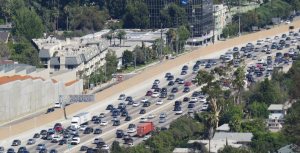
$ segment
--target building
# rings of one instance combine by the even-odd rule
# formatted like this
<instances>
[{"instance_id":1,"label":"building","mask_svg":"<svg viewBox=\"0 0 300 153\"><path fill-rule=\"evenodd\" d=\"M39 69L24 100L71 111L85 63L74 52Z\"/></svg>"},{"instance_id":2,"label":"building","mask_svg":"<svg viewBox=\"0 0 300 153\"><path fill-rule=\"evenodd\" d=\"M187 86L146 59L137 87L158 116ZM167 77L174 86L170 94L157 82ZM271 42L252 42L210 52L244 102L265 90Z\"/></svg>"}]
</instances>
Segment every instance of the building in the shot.
<instances>
[{"instance_id":1,"label":"building","mask_svg":"<svg viewBox=\"0 0 300 153\"><path fill-rule=\"evenodd\" d=\"M0 25L0 43L2 42L7 43L8 41L8 39L10 35L10 30L12 29L12 25L13 24L10 23L6 24Z\"/></svg>"},{"instance_id":2,"label":"building","mask_svg":"<svg viewBox=\"0 0 300 153\"><path fill-rule=\"evenodd\" d=\"M175 148L173 152L174 153L201 153L201 151L189 148Z\"/></svg>"},{"instance_id":3,"label":"building","mask_svg":"<svg viewBox=\"0 0 300 153\"><path fill-rule=\"evenodd\" d=\"M216 128L216 131L219 132L229 132L230 130L229 124L224 124Z\"/></svg>"},{"instance_id":4,"label":"building","mask_svg":"<svg viewBox=\"0 0 300 153\"><path fill-rule=\"evenodd\" d=\"M212 37L213 23L213 6L212 1L208 0L145 0L149 10L150 16L149 15L150 21L150 28L160 28L163 26L163 22L161 18L160 10L166 6L171 3L175 3L180 6L184 8L185 8L187 14L188 20L188 24L192 30L191 39L188 40L188 44L197 45L201 45L208 42L209 40L210 42ZM168 28L170 27L166 27L164 28Z\"/></svg>"},{"instance_id":5,"label":"building","mask_svg":"<svg viewBox=\"0 0 300 153\"><path fill-rule=\"evenodd\" d=\"M290 144L288 145L287 145L281 148L276 152L280 153L299 153L300 151L300 147L294 144Z\"/></svg>"},{"instance_id":6,"label":"building","mask_svg":"<svg viewBox=\"0 0 300 153\"><path fill-rule=\"evenodd\" d=\"M287 112L285 108L284 110L284 105L282 104L271 104L268 109L269 113L269 116L267 120L267 125L270 130L275 132L276 131L280 130L282 127L284 123L284 116L285 116Z\"/></svg>"},{"instance_id":7,"label":"building","mask_svg":"<svg viewBox=\"0 0 300 153\"><path fill-rule=\"evenodd\" d=\"M10 31L12 28L12 24L10 23L6 23L8 24L4 24L0 25L0 32L10 32Z\"/></svg>"},{"instance_id":8,"label":"building","mask_svg":"<svg viewBox=\"0 0 300 153\"><path fill-rule=\"evenodd\" d=\"M210 149L211 153L216 153L219 151L217 150L222 150L222 147L223 149L225 145L228 145L236 148L249 146L248 145L251 143L253 136L253 134L251 133L245 133L227 132L216 132L214 136L210 141ZM196 142L204 144L208 151L209 149L209 140L189 140L188 143L191 144Z\"/></svg>"},{"instance_id":9,"label":"building","mask_svg":"<svg viewBox=\"0 0 300 153\"><path fill-rule=\"evenodd\" d=\"M44 67L45 68L49 69L50 73L52 73L56 71L75 70L80 78L85 75L88 76L97 69L104 65L106 63L105 58L107 52L108 46L107 42L102 39L101 37L105 32L98 34L97 33L79 38L75 38L63 40L59 40L52 36L50 36L47 38L37 39L33 39L33 41L36 45L39 50L39 57Z\"/></svg>"},{"instance_id":10,"label":"building","mask_svg":"<svg viewBox=\"0 0 300 153\"><path fill-rule=\"evenodd\" d=\"M227 6L222 4L218 4L220 5L213 5L214 20L214 24L215 28L214 29L215 41L219 40L221 37L222 32L223 30L230 21L228 14L229 11Z\"/></svg>"}]
</instances>

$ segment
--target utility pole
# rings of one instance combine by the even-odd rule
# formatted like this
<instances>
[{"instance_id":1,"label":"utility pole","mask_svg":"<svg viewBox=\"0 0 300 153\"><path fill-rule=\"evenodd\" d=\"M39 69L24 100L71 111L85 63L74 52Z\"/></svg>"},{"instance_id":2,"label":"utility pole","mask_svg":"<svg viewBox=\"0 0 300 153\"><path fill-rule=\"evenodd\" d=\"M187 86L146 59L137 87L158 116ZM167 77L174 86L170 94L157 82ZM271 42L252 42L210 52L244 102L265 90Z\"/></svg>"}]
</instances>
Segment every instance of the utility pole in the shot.
<instances>
[{"instance_id":1,"label":"utility pole","mask_svg":"<svg viewBox=\"0 0 300 153\"><path fill-rule=\"evenodd\" d=\"M213 37L212 41L214 45L215 41L215 23L216 25L215 20L215 14L216 12L214 6L213 9Z\"/></svg>"},{"instance_id":2,"label":"utility pole","mask_svg":"<svg viewBox=\"0 0 300 153\"><path fill-rule=\"evenodd\" d=\"M163 43L163 36L162 38L163 33L162 29L163 25L161 21L161 37L160 50L160 59L162 57Z\"/></svg>"}]
</instances>

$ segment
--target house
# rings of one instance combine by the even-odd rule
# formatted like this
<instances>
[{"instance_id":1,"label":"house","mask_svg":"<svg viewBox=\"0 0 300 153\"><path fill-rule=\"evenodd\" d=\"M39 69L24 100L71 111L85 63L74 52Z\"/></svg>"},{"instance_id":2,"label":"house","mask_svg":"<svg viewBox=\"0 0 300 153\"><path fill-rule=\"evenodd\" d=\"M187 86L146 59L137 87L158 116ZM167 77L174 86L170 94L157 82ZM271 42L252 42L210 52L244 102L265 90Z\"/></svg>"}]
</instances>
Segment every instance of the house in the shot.
<instances>
[{"instance_id":1,"label":"house","mask_svg":"<svg viewBox=\"0 0 300 153\"><path fill-rule=\"evenodd\" d=\"M284 116L285 116L287 111L285 110L287 109L285 109L283 104L271 104L268 109L269 113L269 116L267 120L267 125L269 129L270 130L274 132L275 132L281 129L282 127L283 122L284 124Z\"/></svg>"},{"instance_id":2,"label":"house","mask_svg":"<svg viewBox=\"0 0 300 153\"><path fill-rule=\"evenodd\" d=\"M290 144L288 145L287 145L281 148L276 152L280 153L299 153L300 151L300 147L294 144Z\"/></svg>"},{"instance_id":3,"label":"house","mask_svg":"<svg viewBox=\"0 0 300 153\"><path fill-rule=\"evenodd\" d=\"M253 136L253 134L251 133L246 133L228 132L216 132L214 136L210 141L210 149L211 153L216 153L219 151L217 150L222 150L222 147L223 149L226 144L235 148L239 148L241 147L248 146L252 140ZM189 140L188 143L191 144L195 142L202 143L209 151L209 140Z\"/></svg>"},{"instance_id":4,"label":"house","mask_svg":"<svg viewBox=\"0 0 300 153\"><path fill-rule=\"evenodd\" d=\"M219 132L229 132L230 130L229 124L224 124L216 128L216 131Z\"/></svg>"},{"instance_id":5,"label":"house","mask_svg":"<svg viewBox=\"0 0 300 153\"><path fill-rule=\"evenodd\" d=\"M10 23L6 23L8 24L4 24L0 25L0 32L10 32L10 31L12 28L12 24Z\"/></svg>"}]
</instances>

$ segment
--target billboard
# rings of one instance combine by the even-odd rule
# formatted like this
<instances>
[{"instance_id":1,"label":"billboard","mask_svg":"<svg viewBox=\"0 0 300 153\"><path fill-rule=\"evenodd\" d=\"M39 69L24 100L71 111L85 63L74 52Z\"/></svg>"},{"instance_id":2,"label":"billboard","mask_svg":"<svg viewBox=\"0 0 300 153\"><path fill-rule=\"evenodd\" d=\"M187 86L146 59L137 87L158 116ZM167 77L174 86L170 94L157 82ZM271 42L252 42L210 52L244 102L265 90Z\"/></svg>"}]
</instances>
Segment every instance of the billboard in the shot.
<instances>
[{"instance_id":1,"label":"billboard","mask_svg":"<svg viewBox=\"0 0 300 153\"><path fill-rule=\"evenodd\" d=\"M95 95L60 95L59 98L59 102L63 104L68 104L82 102L91 102L95 101Z\"/></svg>"}]
</instances>

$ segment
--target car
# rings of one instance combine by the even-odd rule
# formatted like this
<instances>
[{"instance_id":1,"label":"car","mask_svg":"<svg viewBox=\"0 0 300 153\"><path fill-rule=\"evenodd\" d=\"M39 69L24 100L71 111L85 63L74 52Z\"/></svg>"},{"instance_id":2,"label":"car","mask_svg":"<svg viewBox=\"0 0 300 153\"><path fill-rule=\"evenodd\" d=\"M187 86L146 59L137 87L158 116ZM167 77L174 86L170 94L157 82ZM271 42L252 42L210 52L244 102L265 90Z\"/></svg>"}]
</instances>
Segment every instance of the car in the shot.
<instances>
[{"instance_id":1,"label":"car","mask_svg":"<svg viewBox=\"0 0 300 153\"><path fill-rule=\"evenodd\" d=\"M21 140L17 139L15 141L14 139L11 146L17 146L21 145Z\"/></svg>"},{"instance_id":2,"label":"car","mask_svg":"<svg viewBox=\"0 0 300 153\"><path fill-rule=\"evenodd\" d=\"M23 153L28 152L26 147L23 146L18 149L18 153Z\"/></svg>"},{"instance_id":3,"label":"car","mask_svg":"<svg viewBox=\"0 0 300 153\"><path fill-rule=\"evenodd\" d=\"M163 112L159 115L159 118L166 118L167 116L167 114Z\"/></svg>"},{"instance_id":4,"label":"car","mask_svg":"<svg viewBox=\"0 0 300 153\"><path fill-rule=\"evenodd\" d=\"M160 118L159 121L159 123L165 123L167 121L166 118Z\"/></svg>"},{"instance_id":5,"label":"car","mask_svg":"<svg viewBox=\"0 0 300 153\"><path fill-rule=\"evenodd\" d=\"M80 151L87 151L89 148L86 146L81 146Z\"/></svg>"},{"instance_id":6,"label":"car","mask_svg":"<svg viewBox=\"0 0 300 153\"><path fill-rule=\"evenodd\" d=\"M98 118L98 116L93 116L91 120L92 121L96 121Z\"/></svg>"},{"instance_id":7,"label":"car","mask_svg":"<svg viewBox=\"0 0 300 153\"><path fill-rule=\"evenodd\" d=\"M124 110L121 114L121 116L125 117L128 116L128 112Z\"/></svg>"},{"instance_id":8,"label":"car","mask_svg":"<svg viewBox=\"0 0 300 153\"><path fill-rule=\"evenodd\" d=\"M114 120L113 122L113 126L119 126L121 124L120 120Z\"/></svg>"},{"instance_id":9,"label":"car","mask_svg":"<svg viewBox=\"0 0 300 153\"><path fill-rule=\"evenodd\" d=\"M57 153L59 152L55 149L52 149L48 152L51 153Z\"/></svg>"},{"instance_id":10,"label":"car","mask_svg":"<svg viewBox=\"0 0 300 153\"><path fill-rule=\"evenodd\" d=\"M151 89L156 89L160 87L156 84L155 84L153 85L152 85Z\"/></svg>"},{"instance_id":11,"label":"car","mask_svg":"<svg viewBox=\"0 0 300 153\"><path fill-rule=\"evenodd\" d=\"M206 103L204 105L203 103L201 110L205 111L206 110L207 110L209 105Z\"/></svg>"},{"instance_id":12,"label":"car","mask_svg":"<svg viewBox=\"0 0 300 153\"><path fill-rule=\"evenodd\" d=\"M4 153L4 147L0 146L0 153Z\"/></svg>"},{"instance_id":13,"label":"car","mask_svg":"<svg viewBox=\"0 0 300 153\"><path fill-rule=\"evenodd\" d=\"M290 24L292 22L290 20L286 20L285 23L286 24Z\"/></svg>"},{"instance_id":14,"label":"car","mask_svg":"<svg viewBox=\"0 0 300 153\"><path fill-rule=\"evenodd\" d=\"M33 137L34 138L40 138L40 134L39 133L35 133Z\"/></svg>"},{"instance_id":15,"label":"car","mask_svg":"<svg viewBox=\"0 0 300 153\"><path fill-rule=\"evenodd\" d=\"M170 74L169 72L165 74L165 78L169 77L170 75L171 77L171 72Z\"/></svg>"},{"instance_id":16,"label":"car","mask_svg":"<svg viewBox=\"0 0 300 153\"><path fill-rule=\"evenodd\" d=\"M153 92L152 96L150 97L155 98L159 97L159 92Z\"/></svg>"},{"instance_id":17,"label":"car","mask_svg":"<svg viewBox=\"0 0 300 153\"><path fill-rule=\"evenodd\" d=\"M143 105L143 107L148 107L152 104L151 103L147 101L147 103L146 101Z\"/></svg>"},{"instance_id":18,"label":"car","mask_svg":"<svg viewBox=\"0 0 300 153\"><path fill-rule=\"evenodd\" d=\"M150 114L146 117L149 119L151 119L155 118L155 115L154 114Z\"/></svg>"},{"instance_id":19,"label":"car","mask_svg":"<svg viewBox=\"0 0 300 153\"><path fill-rule=\"evenodd\" d=\"M14 149L13 148L9 148L7 151L7 153L15 153Z\"/></svg>"},{"instance_id":20,"label":"car","mask_svg":"<svg viewBox=\"0 0 300 153\"><path fill-rule=\"evenodd\" d=\"M174 76L172 75L171 75L167 78L167 82L168 81L174 80Z\"/></svg>"},{"instance_id":21,"label":"car","mask_svg":"<svg viewBox=\"0 0 300 153\"><path fill-rule=\"evenodd\" d=\"M177 87L173 87L175 88L172 88L171 93L177 93L178 92L178 88Z\"/></svg>"},{"instance_id":22,"label":"car","mask_svg":"<svg viewBox=\"0 0 300 153\"><path fill-rule=\"evenodd\" d=\"M39 153L47 153L47 149L45 148L44 148L40 150L39 149Z\"/></svg>"},{"instance_id":23,"label":"car","mask_svg":"<svg viewBox=\"0 0 300 153\"><path fill-rule=\"evenodd\" d=\"M207 63L205 66L205 68L211 68L211 64Z\"/></svg>"},{"instance_id":24,"label":"car","mask_svg":"<svg viewBox=\"0 0 300 153\"><path fill-rule=\"evenodd\" d=\"M133 105L134 101L129 101L128 100L127 105Z\"/></svg>"},{"instance_id":25,"label":"car","mask_svg":"<svg viewBox=\"0 0 300 153\"><path fill-rule=\"evenodd\" d=\"M191 96L190 101L197 102L198 100L198 98L196 97L192 97Z\"/></svg>"},{"instance_id":26,"label":"car","mask_svg":"<svg viewBox=\"0 0 300 153\"><path fill-rule=\"evenodd\" d=\"M104 113L100 113L99 118L104 118L105 116L105 114Z\"/></svg>"},{"instance_id":27,"label":"car","mask_svg":"<svg viewBox=\"0 0 300 153\"><path fill-rule=\"evenodd\" d=\"M80 142L80 138L78 137L73 137L71 141L71 145L78 145Z\"/></svg>"},{"instance_id":28,"label":"car","mask_svg":"<svg viewBox=\"0 0 300 153\"><path fill-rule=\"evenodd\" d=\"M126 101L133 101L133 100L132 96L127 96L125 100Z\"/></svg>"},{"instance_id":29,"label":"car","mask_svg":"<svg viewBox=\"0 0 300 153\"><path fill-rule=\"evenodd\" d=\"M156 103L156 105L162 105L163 104L163 100L159 99Z\"/></svg>"},{"instance_id":30,"label":"car","mask_svg":"<svg viewBox=\"0 0 300 153\"><path fill-rule=\"evenodd\" d=\"M144 97L141 101L143 103L148 101L148 98Z\"/></svg>"},{"instance_id":31,"label":"car","mask_svg":"<svg viewBox=\"0 0 300 153\"><path fill-rule=\"evenodd\" d=\"M127 131L127 133L135 133L137 131L136 128L129 128Z\"/></svg>"},{"instance_id":32,"label":"car","mask_svg":"<svg viewBox=\"0 0 300 153\"><path fill-rule=\"evenodd\" d=\"M175 95L174 94L170 94L168 97L168 100L172 100L175 99Z\"/></svg>"},{"instance_id":33,"label":"car","mask_svg":"<svg viewBox=\"0 0 300 153\"><path fill-rule=\"evenodd\" d=\"M186 93L190 92L190 88L188 87L184 87L183 92Z\"/></svg>"},{"instance_id":34,"label":"car","mask_svg":"<svg viewBox=\"0 0 300 153\"><path fill-rule=\"evenodd\" d=\"M79 131L83 131L89 126L85 125L80 125L79 130Z\"/></svg>"},{"instance_id":35,"label":"car","mask_svg":"<svg viewBox=\"0 0 300 153\"><path fill-rule=\"evenodd\" d=\"M144 141L148 140L151 136L152 135L145 135L143 139L143 141Z\"/></svg>"},{"instance_id":36,"label":"car","mask_svg":"<svg viewBox=\"0 0 300 153\"><path fill-rule=\"evenodd\" d=\"M149 90L150 91L147 91L145 96L152 96L153 92Z\"/></svg>"},{"instance_id":37,"label":"car","mask_svg":"<svg viewBox=\"0 0 300 153\"><path fill-rule=\"evenodd\" d=\"M46 148L45 144L38 144L36 150L46 149L44 148Z\"/></svg>"},{"instance_id":38,"label":"car","mask_svg":"<svg viewBox=\"0 0 300 153\"><path fill-rule=\"evenodd\" d=\"M32 145L36 143L35 139L34 139L30 138L32 139L28 139L27 144L28 145Z\"/></svg>"},{"instance_id":39,"label":"car","mask_svg":"<svg viewBox=\"0 0 300 153\"><path fill-rule=\"evenodd\" d=\"M174 111L176 115L182 114L183 112L181 107L179 106L175 106L173 111Z\"/></svg>"},{"instance_id":40,"label":"car","mask_svg":"<svg viewBox=\"0 0 300 153\"><path fill-rule=\"evenodd\" d=\"M168 84L168 86L173 86L175 84L174 81L169 81Z\"/></svg>"},{"instance_id":41,"label":"car","mask_svg":"<svg viewBox=\"0 0 300 153\"><path fill-rule=\"evenodd\" d=\"M191 82L187 81L184 83L184 86L191 86L193 84Z\"/></svg>"},{"instance_id":42,"label":"car","mask_svg":"<svg viewBox=\"0 0 300 153\"><path fill-rule=\"evenodd\" d=\"M155 82L152 84L157 84L157 85L161 82L157 79L153 81Z\"/></svg>"},{"instance_id":43,"label":"car","mask_svg":"<svg viewBox=\"0 0 300 153\"><path fill-rule=\"evenodd\" d=\"M146 110L145 109L141 109L139 113L140 114L145 114L146 112Z\"/></svg>"},{"instance_id":44,"label":"car","mask_svg":"<svg viewBox=\"0 0 300 153\"><path fill-rule=\"evenodd\" d=\"M63 139L59 141L58 144L61 145L67 144L67 140L65 139Z\"/></svg>"},{"instance_id":45,"label":"car","mask_svg":"<svg viewBox=\"0 0 300 153\"><path fill-rule=\"evenodd\" d=\"M97 128L95 129L93 134L101 134L102 132L103 131L99 128Z\"/></svg>"},{"instance_id":46,"label":"car","mask_svg":"<svg viewBox=\"0 0 300 153\"><path fill-rule=\"evenodd\" d=\"M188 109L188 113L191 114L189 113L194 113L194 109Z\"/></svg>"},{"instance_id":47,"label":"car","mask_svg":"<svg viewBox=\"0 0 300 153\"><path fill-rule=\"evenodd\" d=\"M51 107L53 108L48 108L46 112L46 114L50 113L55 111L55 108Z\"/></svg>"},{"instance_id":48,"label":"car","mask_svg":"<svg viewBox=\"0 0 300 153\"><path fill-rule=\"evenodd\" d=\"M88 127L84 130L83 134L88 134L93 133L94 129L92 127Z\"/></svg>"},{"instance_id":49,"label":"car","mask_svg":"<svg viewBox=\"0 0 300 153\"><path fill-rule=\"evenodd\" d=\"M94 140L94 144L97 144L104 141L103 140L102 138L95 138Z\"/></svg>"},{"instance_id":50,"label":"car","mask_svg":"<svg viewBox=\"0 0 300 153\"><path fill-rule=\"evenodd\" d=\"M134 124L129 124L128 126L128 130L130 128L136 128L136 125Z\"/></svg>"},{"instance_id":51,"label":"car","mask_svg":"<svg viewBox=\"0 0 300 153\"><path fill-rule=\"evenodd\" d=\"M105 144L101 146L103 147L100 149L105 150L109 150L109 145Z\"/></svg>"},{"instance_id":52,"label":"car","mask_svg":"<svg viewBox=\"0 0 300 153\"><path fill-rule=\"evenodd\" d=\"M101 121L100 126L106 126L108 123L108 121L103 121L105 120Z\"/></svg>"},{"instance_id":53,"label":"car","mask_svg":"<svg viewBox=\"0 0 300 153\"><path fill-rule=\"evenodd\" d=\"M182 70L188 70L188 65L184 65L182 68Z\"/></svg>"},{"instance_id":54,"label":"car","mask_svg":"<svg viewBox=\"0 0 300 153\"><path fill-rule=\"evenodd\" d=\"M191 103L189 105L188 103L188 108L194 108L195 106L195 104Z\"/></svg>"},{"instance_id":55,"label":"car","mask_svg":"<svg viewBox=\"0 0 300 153\"><path fill-rule=\"evenodd\" d=\"M120 94L118 100L125 100L126 97L125 94L121 94L121 96Z\"/></svg>"},{"instance_id":56,"label":"car","mask_svg":"<svg viewBox=\"0 0 300 153\"><path fill-rule=\"evenodd\" d=\"M140 121L141 123L149 121L146 119L148 118L140 118Z\"/></svg>"},{"instance_id":57,"label":"car","mask_svg":"<svg viewBox=\"0 0 300 153\"><path fill-rule=\"evenodd\" d=\"M127 116L125 119L125 121L129 121L133 118L131 116Z\"/></svg>"},{"instance_id":58,"label":"car","mask_svg":"<svg viewBox=\"0 0 300 153\"><path fill-rule=\"evenodd\" d=\"M115 107L111 104L109 104L106 109L107 110L111 110Z\"/></svg>"},{"instance_id":59,"label":"car","mask_svg":"<svg viewBox=\"0 0 300 153\"><path fill-rule=\"evenodd\" d=\"M182 70L181 73L181 75L186 75L187 73L187 71L186 70Z\"/></svg>"},{"instance_id":60,"label":"car","mask_svg":"<svg viewBox=\"0 0 300 153\"><path fill-rule=\"evenodd\" d=\"M167 93L161 93L159 97L160 98L166 98L167 97Z\"/></svg>"},{"instance_id":61,"label":"car","mask_svg":"<svg viewBox=\"0 0 300 153\"><path fill-rule=\"evenodd\" d=\"M186 102L190 101L190 98L188 97L184 97L183 100L183 102Z\"/></svg>"},{"instance_id":62,"label":"car","mask_svg":"<svg viewBox=\"0 0 300 153\"><path fill-rule=\"evenodd\" d=\"M140 102L134 102L133 105L133 107L138 107L140 104Z\"/></svg>"}]
</instances>

